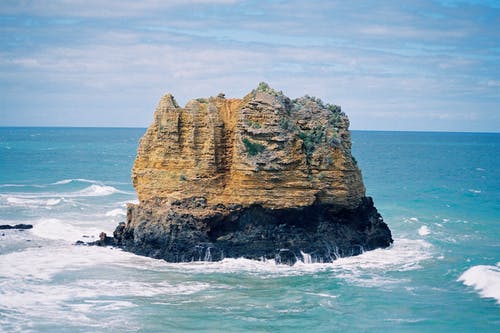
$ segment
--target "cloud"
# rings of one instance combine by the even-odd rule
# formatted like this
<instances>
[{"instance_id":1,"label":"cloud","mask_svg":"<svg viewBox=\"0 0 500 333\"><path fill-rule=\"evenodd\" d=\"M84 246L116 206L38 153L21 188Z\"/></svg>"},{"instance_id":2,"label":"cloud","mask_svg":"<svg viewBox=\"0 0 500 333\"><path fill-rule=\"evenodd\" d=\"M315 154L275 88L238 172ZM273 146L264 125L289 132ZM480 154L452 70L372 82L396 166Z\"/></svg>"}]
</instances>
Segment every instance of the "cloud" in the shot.
<instances>
[{"instance_id":1,"label":"cloud","mask_svg":"<svg viewBox=\"0 0 500 333\"><path fill-rule=\"evenodd\" d=\"M11 0L4 0L0 8L0 14L7 15L25 15L67 17L94 17L98 18L121 17L136 17L170 9L177 7L187 7L199 5L231 5L240 2L237 0L171 0L167 1L157 0L145 0L141 1L129 0L109 0L105 1L95 0L50 0L46 1L28 0L23 1Z\"/></svg>"},{"instance_id":2,"label":"cloud","mask_svg":"<svg viewBox=\"0 0 500 333\"><path fill-rule=\"evenodd\" d=\"M158 99L166 91L172 92L182 104L195 97L214 95L223 90L229 96L242 96L263 79L294 98L308 93L342 106L351 117L353 126L360 128L390 128L396 119L398 128L427 127L494 128L499 103L500 23L494 19L495 9L476 6L466 13L459 7L449 7L430 1L408 2L404 7L398 2L385 2L374 7L367 2L233 1L171 1L124 2L68 1L59 0L48 2L4 2L0 7L0 41L3 47L0 53L0 113L5 124L50 124L55 121L72 125L80 124L146 126Z\"/></svg>"}]
</instances>

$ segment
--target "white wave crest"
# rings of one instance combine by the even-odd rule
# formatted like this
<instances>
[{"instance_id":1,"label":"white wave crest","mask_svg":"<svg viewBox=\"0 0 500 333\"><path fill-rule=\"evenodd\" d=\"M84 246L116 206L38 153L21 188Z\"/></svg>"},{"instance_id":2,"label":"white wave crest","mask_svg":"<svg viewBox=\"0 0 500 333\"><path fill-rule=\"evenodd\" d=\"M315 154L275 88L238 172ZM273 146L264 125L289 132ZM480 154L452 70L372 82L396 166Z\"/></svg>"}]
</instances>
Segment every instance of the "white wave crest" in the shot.
<instances>
[{"instance_id":1,"label":"white wave crest","mask_svg":"<svg viewBox=\"0 0 500 333\"><path fill-rule=\"evenodd\" d=\"M45 206L48 207L57 205L61 203L62 199L57 198L41 199L30 198L15 196L6 196L0 195L0 197L3 197L9 206L20 207L33 208L37 208Z\"/></svg>"},{"instance_id":2,"label":"white wave crest","mask_svg":"<svg viewBox=\"0 0 500 333\"><path fill-rule=\"evenodd\" d=\"M20 184L0 184L0 188L7 187L25 187L30 185Z\"/></svg>"},{"instance_id":3,"label":"white wave crest","mask_svg":"<svg viewBox=\"0 0 500 333\"><path fill-rule=\"evenodd\" d=\"M421 226L418 230L418 234L421 236L426 236L430 234L431 232L429 228L425 225Z\"/></svg>"},{"instance_id":4,"label":"white wave crest","mask_svg":"<svg viewBox=\"0 0 500 333\"><path fill-rule=\"evenodd\" d=\"M84 197L89 196L87 197L98 196L105 196L110 195L116 193L126 193L111 186L101 185L99 185L94 184L90 186L79 191L74 192L65 196L73 196L77 197L80 196Z\"/></svg>"},{"instance_id":5,"label":"white wave crest","mask_svg":"<svg viewBox=\"0 0 500 333\"><path fill-rule=\"evenodd\" d=\"M103 184L103 182L95 180L86 179L80 178L75 178L73 179L65 179L48 184L0 184L0 188L5 187L28 187L43 188L48 186L61 185L65 185L73 182L77 182L95 184Z\"/></svg>"},{"instance_id":6,"label":"white wave crest","mask_svg":"<svg viewBox=\"0 0 500 333\"><path fill-rule=\"evenodd\" d=\"M118 208L119 209L114 209L110 211L106 212L105 216L112 217L122 216L126 215L126 214L125 210Z\"/></svg>"},{"instance_id":7,"label":"white wave crest","mask_svg":"<svg viewBox=\"0 0 500 333\"><path fill-rule=\"evenodd\" d=\"M481 297L486 298L492 298L496 299L498 305L500 302L500 262L495 265L497 266L484 265L480 265L474 266L470 268L461 275L457 280L463 282L464 285L472 287L477 291Z\"/></svg>"},{"instance_id":8,"label":"white wave crest","mask_svg":"<svg viewBox=\"0 0 500 333\"><path fill-rule=\"evenodd\" d=\"M62 240L73 243L79 240L84 240L83 236L93 237L93 239L97 239L98 235L103 231L103 227L91 226L86 226L85 222L71 221L66 222L58 219L51 218L47 218L34 222L33 230L31 229L32 234L38 237L47 239L58 240ZM104 231L111 233L109 229Z\"/></svg>"},{"instance_id":9,"label":"white wave crest","mask_svg":"<svg viewBox=\"0 0 500 333\"><path fill-rule=\"evenodd\" d=\"M260 261L241 258L236 259L228 258L218 262L167 263L162 261L143 261L142 264L153 270L179 270L183 272L189 271L197 273L243 273L262 276L291 276L308 274L323 271L330 271L335 277L344 279L353 284L371 287L400 282L398 280L388 277L387 273L392 271L397 272L421 269L421 262L432 258L432 245L423 240L396 239L393 246L387 249L379 249L366 252L358 256L340 258L331 263L305 263L298 261L294 266L282 265L277 265L274 260L266 260Z\"/></svg>"},{"instance_id":10,"label":"white wave crest","mask_svg":"<svg viewBox=\"0 0 500 333\"><path fill-rule=\"evenodd\" d=\"M55 182L50 184L51 185L63 185L68 184L74 182L79 182L95 184L102 184L101 182L94 180L85 179L81 178L76 178L74 179L66 179Z\"/></svg>"},{"instance_id":11,"label":"white wave crest","mask_svg":"<svg viewBox=\"0 0 500 333\"><path fill-rule=\"evenodd\" d=\"M107 196L118 193L123 194L133 194L128 192L120 190L114 187L105 185L99 185L93 184L81 190L70 192L42 192L38 193L32 192L1 194L0 195L0 199L2 199L8 204L14 206L22 206L24 205L30 208L37 206L45 205L52 206L58 204L66 198L91 197Z\"/></svg>"},{"instance_id":12,"label":"white wave crest","mask_svg":"<svg viewBox=\"0 0 500 333\"><path fill-rule=\"evenodd\" d=\"M0 271L0 277L11 279L14 281L18 279L50 280L56 274L65 270L75 270L100 264L106 265L115 262L128 259L134 255L125 252L90 246L77 246L66 244L62 244L55 246L46 246L39 248L29 248L24 250L6 254L1 256L2 264L2 268L6 268Z\"/></svg>"}]
</instances>

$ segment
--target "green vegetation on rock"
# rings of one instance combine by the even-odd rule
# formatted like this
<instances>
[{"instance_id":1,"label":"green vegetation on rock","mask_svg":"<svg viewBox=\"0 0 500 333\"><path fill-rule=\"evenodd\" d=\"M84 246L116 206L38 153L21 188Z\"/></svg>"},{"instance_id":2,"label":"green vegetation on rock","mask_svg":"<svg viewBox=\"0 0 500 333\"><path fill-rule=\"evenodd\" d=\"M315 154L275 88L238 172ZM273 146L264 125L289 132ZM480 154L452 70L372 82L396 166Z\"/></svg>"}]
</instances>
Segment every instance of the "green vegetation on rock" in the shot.
<instances>
[{"instance_id":1,"label":"green vegetation on rock","mask_svg":"<svg viewBox=\"0 0 500 333\"><path fill-rule=\"evenodd\" d=\"M251 119L247 119L246 121L247 125L251 127L256 129L260 129L261 128L261 124L259 122L250 120Z\"/></svg>"},{"instance_id":2,"label":"green vegetation on rock","mask_svg":"<svg viewBox=\"0 0 500 333\"><path fill-rule=\"evenodd\" d=\"M246 150L250 156L254 156L264 151L265 150L265 146L261 144L250 141L248 138L243 138L242 141L244 143Z\"/></svg>"},{"instance_id":3,"label":"green vegetation on rock","mask_svg":"<svg viewBox=\"0 0 500 333\"><path fill-rule=\"evenodd\" d=\"M312 130L308 130L302 131L297 134L300 139L302 139L306 154L306 158L310 158L315 149L316 145L317 145L322 141L324 137L324 133L322 128L319 127Z\"/></svg>"},{"instance_id":4,"label":"green vegetation on rock","mask_svg":"<svg viewBox=\"0 0 500 333\"><path fill-rule=\"evenodd\" d=\"M272 88L265 82L260 82L257 88L253 91L254 93L260 91L260 92L264 92L275 96L283 96L283 92L281 91L277 91Z\"/></svg>"}]
</instances>

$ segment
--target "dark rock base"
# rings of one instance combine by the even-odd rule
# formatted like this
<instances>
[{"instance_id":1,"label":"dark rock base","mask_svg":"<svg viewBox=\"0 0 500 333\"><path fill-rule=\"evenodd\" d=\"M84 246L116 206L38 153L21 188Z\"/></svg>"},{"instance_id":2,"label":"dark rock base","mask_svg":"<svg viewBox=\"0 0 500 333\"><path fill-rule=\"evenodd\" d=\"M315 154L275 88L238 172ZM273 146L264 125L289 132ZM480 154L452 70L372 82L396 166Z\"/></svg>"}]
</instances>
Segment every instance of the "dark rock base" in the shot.
<instances>
[{"instance_id":1,"label":"dark rock base","mask_svg":"<svg viewBox=\"0 0 500 333\"><path fill-rule=\"evenodd\" d=\"M209 214L196 214L200 209L204 209L205 202L203 198L195 198L174 204L162 213L140 205L129 205L127 224L122 223L116 228L113 238L104 236L93 245L112 245L137 254L173 262L208 261L218 261L225 258L274 259L279 263L294 265L297 260L317 262L331 262L340 257L358 255L365 251L390 246L393 241L390 230L374 206L371 197L366 197L356 209L342 209L329 205L315 205L301 208L272 210L256 205L247 208L218 206L211 209Z\"/></svg>"},{"instance_id":2,"label":"dark rock base","mask_svg":"<svg viewBox=\"0 0 500 333\"><path fill-rule=\"evenodd\" d=\"M0 225L0 230L14 229L23 230L29 229L33 228L33 225L29 224L18 224L16 225Z\"/></svg>"}]
</instances>

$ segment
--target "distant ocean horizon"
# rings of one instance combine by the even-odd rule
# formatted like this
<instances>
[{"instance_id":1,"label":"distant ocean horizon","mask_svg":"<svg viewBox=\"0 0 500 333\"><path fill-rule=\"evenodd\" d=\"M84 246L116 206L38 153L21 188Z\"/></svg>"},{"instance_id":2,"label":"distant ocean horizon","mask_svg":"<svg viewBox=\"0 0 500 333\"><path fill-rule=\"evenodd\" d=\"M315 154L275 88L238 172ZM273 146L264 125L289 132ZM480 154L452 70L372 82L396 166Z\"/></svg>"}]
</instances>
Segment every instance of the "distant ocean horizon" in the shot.
<instances>
[{"instance_id":1,"label":"distant ocean horizon","mask_svg":"<svg viewBox=\"0 0 500 333\"><path fill-rule=\"evenodd\" d=\"M291 267L278 265L271 261L227 259L221 262L196 262L175 264L138 256L115 249L72 245L78 240L94 240L102 230L109 233L125 218L127 202L138 202L129 176L139 141L146 127L0 127L0 224L33 224L30 230L0 230L0 332L160 332L164 331L245 332L472 332L497 332L500 323L500 133L352 130L353 153L362 171L366 190L392 231L395 242L391 248L371 251L356 257L342 258L330 264L300 262Z\"/></svg>"},{"instance_id":2,"label":"distant ocean horizon","mask_svg":"<svg viewBox=\"0 0 500 333\"><path fill-rule=\"evenodd\" d=\"M0 128L7 129L11 128L12 129L137 129L146 130L148 126L88 126L25 126L17 125L9 126L11 125L5 126L0 125ZM500 133L500 131L475 131L453 130L402 130L390 129L392 130L384 129L354 129L350 128L349 130L352 132L375 132L416 133L452 133L458 134L462 133L467 134L496 134Z\"/></svg>"}]
</instances>

